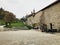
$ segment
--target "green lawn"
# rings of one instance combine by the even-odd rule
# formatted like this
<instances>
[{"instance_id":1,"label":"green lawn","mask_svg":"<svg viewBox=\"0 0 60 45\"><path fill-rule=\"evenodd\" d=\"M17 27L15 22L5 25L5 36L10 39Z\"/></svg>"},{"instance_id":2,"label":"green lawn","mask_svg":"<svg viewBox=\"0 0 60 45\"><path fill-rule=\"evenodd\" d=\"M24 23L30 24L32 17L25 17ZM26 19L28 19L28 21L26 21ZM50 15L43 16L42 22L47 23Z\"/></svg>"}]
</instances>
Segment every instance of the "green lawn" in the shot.
<instances>
[{"instance_id":1,"label":"green lawn","mask_svg":"<svg viewBox=\"0 0 60 45\"><path fill-rule=\"evenodd\" d=\"M11 27L24 27L25 26L23 22L18 22L10 24L13 26Z\"/></svg>"},{"instance_id":2,"label":"green lawn","mask_svg":"<svg viewBox=\"0 0 60 45\"><path fill-rule=\"evenodd\" d=\"M4 25L6 23L2 20L0 20L0 25Z\"/></svg>"}]
</instances>

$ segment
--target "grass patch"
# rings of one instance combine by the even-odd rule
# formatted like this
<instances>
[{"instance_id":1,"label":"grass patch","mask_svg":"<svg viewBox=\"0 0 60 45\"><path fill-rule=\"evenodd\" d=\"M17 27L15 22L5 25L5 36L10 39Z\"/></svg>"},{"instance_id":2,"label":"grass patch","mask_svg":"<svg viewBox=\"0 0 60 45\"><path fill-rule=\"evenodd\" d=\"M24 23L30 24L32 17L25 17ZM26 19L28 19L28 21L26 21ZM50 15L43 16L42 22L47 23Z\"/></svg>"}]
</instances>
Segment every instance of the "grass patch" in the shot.
<instances>
[{"instance_id":1,"label":"grass patch","mask_svg":"<svg viewBox=\"0 0 60 45\"><path fill-rule=\"evenodd\" d=\"M0 25L4 25L6 23L2 20L0 20Z\"/></svg>"},{"instance_id":2,"label":"grass patch","mask_svg":"<svg viewBox=\"0 0 60 45\"><path fill-rule=\"evenodd\" d=\"M27 29L32 29L33 27L29 25L24 25L27 27L29 28Z\"/></svg>"},{"instance_id":3,"label":"grass patch","mask_svg":"<svg viewBox=\"0 0 60 45\"><path fill-rule=\"evenodd\" d=\"M23 22L15 22L17 23L12 23L11 26L14 27L24 27L25 26Z\"/></svg>"}]
</instances>

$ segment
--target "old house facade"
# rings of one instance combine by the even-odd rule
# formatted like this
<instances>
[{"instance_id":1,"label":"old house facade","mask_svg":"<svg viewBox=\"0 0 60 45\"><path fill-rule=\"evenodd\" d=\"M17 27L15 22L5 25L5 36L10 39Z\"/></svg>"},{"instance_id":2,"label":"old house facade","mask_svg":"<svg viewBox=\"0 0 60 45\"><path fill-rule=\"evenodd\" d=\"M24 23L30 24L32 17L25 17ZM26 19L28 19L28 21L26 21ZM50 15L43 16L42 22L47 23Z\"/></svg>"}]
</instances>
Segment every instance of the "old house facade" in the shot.
<instances>
[{"instance_id":1,"label":"old house facade","mask_svg":"<svg viewBox=\"0 0 60 45\"><path fill-rule=\"evenodd\" d=\"M46 7L35 13L34 17L32 14L28 19L29 21L26 21L29 22L30 25L32 25L32 24L36 24L35 27L41 28L40 29L43 28L43 29L49 30L49 29L56 29L58 31L60 30L60 1L58 0L49 5ZM29 21L30 21L30 22Z\"/></svg>"},{"instance_id":2,"label":"old house facade","mask_svg":"<svg viewBox=\"0 0 60 45\"><path fill-rule=\"evenodd\" d=\"M40 18L42 14L42 11L37 11L39 12L36 12L33 19L35 21L33 23L35 24L35 28L40 28Z\"/></svg>"},{"instance_id":3,"label":"old house facade","mask_svg":"<svg viewBox=\"0 0 60 45\"><path fill-rule=\"evenodd\" d=\"M47 27L47 29L56 29L58 32L60 29L60 1L57 1L47 7L41 10L42 12L43 10L43 15L41 15L41 20L42 22L41 23L46 25Z\"/></svg>"},{"instance_id":4,"label":"old house facade","mask_svg":"<svg viewBox=\"0 0 60 45\"><path fill-rule=\"evenodd\" d=\"M27 16L27 19L26 24L32 26L34 19L33 21L33 17L31 13L30 15Z\"/></svg>"},{"instance_id":5,"label":"old house facade","mask_svg":"<svg viewBox=\"0 0 60 45\"><path fill-rule=\"evenodd\" d=\"M38 11L38 12L31 13L31 14L27 16L27 20L26 23L31 26L35 28L40 28L40 16L42 15L42 11Z\"/></svg>"}]
</instances>

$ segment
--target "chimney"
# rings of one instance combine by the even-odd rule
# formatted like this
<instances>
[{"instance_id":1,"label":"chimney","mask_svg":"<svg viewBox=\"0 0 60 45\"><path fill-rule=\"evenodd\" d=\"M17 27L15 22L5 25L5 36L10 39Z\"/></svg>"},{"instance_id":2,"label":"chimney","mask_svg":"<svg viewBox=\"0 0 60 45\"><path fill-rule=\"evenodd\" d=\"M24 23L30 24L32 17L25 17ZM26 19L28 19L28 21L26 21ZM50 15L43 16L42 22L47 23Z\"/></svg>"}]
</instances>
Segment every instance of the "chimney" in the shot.
<instances>
[{"instance_id":1,"label":"chimney","mask_svg":"<svg viewBox=\"0 0 60 45\"><path fill-rule=\"evenodd\" d=\"M35 9L33 9L33 13L35 13Z\"/></svg>"},{"instance_id":2,"label":"chimney","mask_svg":"<svg viewBox=\"0 0 60 45\"><path fill-rule=\"evenodd\" d=\"M31 10L31 15L33 13Z\"/></svg>"}]
</instances>

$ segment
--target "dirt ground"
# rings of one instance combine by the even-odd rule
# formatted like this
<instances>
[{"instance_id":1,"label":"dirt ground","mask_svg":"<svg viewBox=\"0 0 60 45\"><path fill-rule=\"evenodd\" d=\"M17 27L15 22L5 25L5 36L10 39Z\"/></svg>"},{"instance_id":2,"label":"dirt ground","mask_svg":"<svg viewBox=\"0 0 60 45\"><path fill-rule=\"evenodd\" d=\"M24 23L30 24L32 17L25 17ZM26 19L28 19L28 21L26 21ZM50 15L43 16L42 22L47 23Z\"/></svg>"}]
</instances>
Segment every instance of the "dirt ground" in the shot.
<instances>
[{"instance_id":1,"label":"dirt ground","mask_svg":"<svg viewBox=\"0 0 60 45\"><path fill-rule=\"evenodd\" d=\"M55 34L46 33L38 31L32 30L22 30L18 31L10 31L0 32L0 45L60 45L60 32L59 35Z\"/></svg>"}]
</instances>

